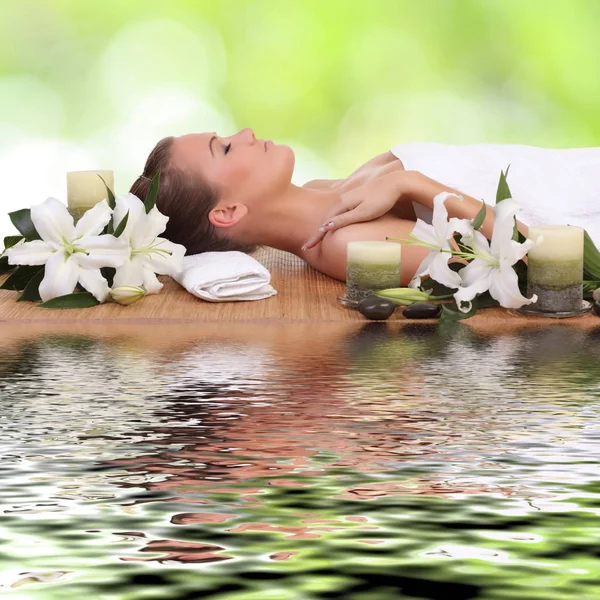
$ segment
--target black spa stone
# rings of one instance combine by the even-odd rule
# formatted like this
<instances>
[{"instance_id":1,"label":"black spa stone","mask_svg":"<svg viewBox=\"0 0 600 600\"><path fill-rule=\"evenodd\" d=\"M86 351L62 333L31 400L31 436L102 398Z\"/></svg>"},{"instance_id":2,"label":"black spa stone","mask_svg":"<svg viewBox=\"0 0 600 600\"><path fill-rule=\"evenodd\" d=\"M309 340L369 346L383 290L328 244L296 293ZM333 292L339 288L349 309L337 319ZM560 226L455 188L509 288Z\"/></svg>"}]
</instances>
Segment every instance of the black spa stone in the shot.
<instances>
[{"instance_id":1,"label":"black spa stone","mask_svg":"<svg viewBox=\"0 0 600 600\"><path fill-rule=\"evenodd\" d=\"M362 315L371 320L386 320L392 315L396 308L396 304L389 300L384 299L374 295L370 295L361 301L358 306L358 310Z\"/></svg>"},{"instance_id":2,"label":"black spa stone","mask_svg":"<svg viewBox=\"0 0 600 600\"><path fill-rule=\"evenodd\" d=\"M600 301L596 301L593 306L593 309L596 315L600 316Z\"/></svg>"},{"instance_id":3,"label":"black spa stone","mask_svg":"<svg viewBox=\"0 0 600 600\"><path fill-rule=\"evenodd\" d=\"M416 303L405 308L403 312L403 316L408 319L419 319L436 318L439 314L442 306L428 303Z\"/></svg>"}]
</instances>

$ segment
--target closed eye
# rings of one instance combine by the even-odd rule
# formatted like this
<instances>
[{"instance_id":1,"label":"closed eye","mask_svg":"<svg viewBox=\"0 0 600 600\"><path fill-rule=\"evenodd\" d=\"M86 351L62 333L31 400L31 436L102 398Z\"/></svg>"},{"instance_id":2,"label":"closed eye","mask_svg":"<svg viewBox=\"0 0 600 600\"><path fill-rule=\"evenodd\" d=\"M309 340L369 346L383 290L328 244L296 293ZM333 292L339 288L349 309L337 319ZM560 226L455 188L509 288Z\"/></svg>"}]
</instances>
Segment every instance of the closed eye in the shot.
<instances>
[{"instance_id":1,"label":"closed eye","mask_svg":"<svg viewBox=\"0 0 600 600\"><path fill-rule=\"evenodd\" d=\"M230 149L232 144L230 142L225 148L224 154L227 154L228 153Z\"/></svg>"}]
</instances>

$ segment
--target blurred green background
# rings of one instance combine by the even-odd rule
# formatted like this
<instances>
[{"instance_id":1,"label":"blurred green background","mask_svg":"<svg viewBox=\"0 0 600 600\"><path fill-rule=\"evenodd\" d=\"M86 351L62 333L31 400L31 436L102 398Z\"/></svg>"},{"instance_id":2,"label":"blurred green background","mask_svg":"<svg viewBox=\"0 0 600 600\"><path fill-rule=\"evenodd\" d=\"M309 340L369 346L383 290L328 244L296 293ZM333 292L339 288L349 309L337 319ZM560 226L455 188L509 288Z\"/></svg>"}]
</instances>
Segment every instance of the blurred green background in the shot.
<instances>
[{"instance_id":1,"label":"blurred green background","mask_svg":"<svg viewBox=\"0 0 600 600\"><path fill-rule=\"evenodd\" d=\"M297 153L295 183L318 177L343 177L369 158L398 143L414 141L519 143L552 147L600 146L600 2L596 0L18 0L0 0L0 175L2 179L0 235L15 232L5 212L36 204L53 194L66 202L65 171L93 168L114 169L117 192L124 192L141 169L148 153L161 136L213 130L224 136L250 125L258 136L291 145Z\"/></svg>"}]
</instances>

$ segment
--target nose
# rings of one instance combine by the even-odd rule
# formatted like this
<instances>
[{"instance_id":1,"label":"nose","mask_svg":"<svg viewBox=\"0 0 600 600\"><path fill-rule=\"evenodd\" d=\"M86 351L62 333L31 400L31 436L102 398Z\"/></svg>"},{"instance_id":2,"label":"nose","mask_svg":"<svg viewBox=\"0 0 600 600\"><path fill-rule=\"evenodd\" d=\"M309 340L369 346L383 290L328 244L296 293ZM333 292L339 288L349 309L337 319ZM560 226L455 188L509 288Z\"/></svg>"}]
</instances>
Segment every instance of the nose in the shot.
<instances>
[{"instance_id":1,"label":"nose","mask_svg":"<svg viewBox=\"0 0 600 600\"><path fill-rule=\"evenodd\" d=\"M250 128L245 128L240 132L244 137L244 139L248 139L249 140L251 145L252 145L256 142L256 138L254 133L252 129Z\"/></svg>"}]
</instances>

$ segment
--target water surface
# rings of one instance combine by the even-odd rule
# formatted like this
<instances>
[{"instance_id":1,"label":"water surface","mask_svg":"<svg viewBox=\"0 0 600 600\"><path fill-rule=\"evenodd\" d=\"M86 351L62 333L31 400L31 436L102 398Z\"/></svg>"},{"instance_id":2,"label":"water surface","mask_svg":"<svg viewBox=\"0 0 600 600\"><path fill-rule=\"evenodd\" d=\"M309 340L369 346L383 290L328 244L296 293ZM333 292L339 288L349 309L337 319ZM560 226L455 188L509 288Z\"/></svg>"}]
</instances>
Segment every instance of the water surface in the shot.
<instances>
[{"instance_id":1,"label":"water surface","mask_svg":"<svg viewBox=\"0 0 600 600\"><path fill-rule=\"evenodd\" d=\"M440 330L434 325L368 324L326 324L142 327L130 331L108 323L103 331L5 334L0 350L0 593L16 599L82 599L212 598L222 600L342 598L362 600L419 599L596 599L600 597L600 449L600 329L584 331L561 325L497 334L475 332L465 325Z\"/></svg>"}]
</instances>

